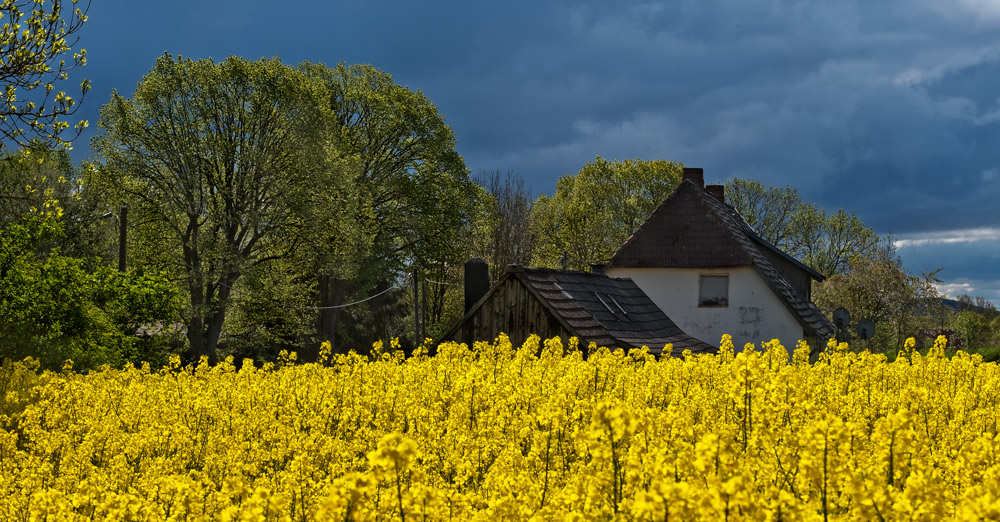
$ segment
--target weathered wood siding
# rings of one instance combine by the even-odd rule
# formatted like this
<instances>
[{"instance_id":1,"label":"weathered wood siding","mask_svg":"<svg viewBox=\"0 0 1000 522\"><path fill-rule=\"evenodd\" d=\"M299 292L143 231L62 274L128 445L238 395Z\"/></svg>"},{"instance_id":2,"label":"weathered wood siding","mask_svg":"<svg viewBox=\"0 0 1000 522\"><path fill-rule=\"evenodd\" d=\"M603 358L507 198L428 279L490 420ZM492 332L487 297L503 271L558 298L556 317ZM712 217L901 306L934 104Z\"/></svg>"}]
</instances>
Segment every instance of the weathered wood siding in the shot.
<instances>
[{"instance_id":1,"label":"weathered wood siding","mask_svg":"<svg viewBox=\"0 0 1000 522\"><path fill-rule=\"evenodd\" d=\"M563 338L564 346L570 336L560 323L524 285L518 278L512 277L504 281L454 334L451 340L471 344L475 341L493 341L501 332L507 334L514 346L519 346L532 334L536 334L544 339L559 336Z\"/></svg>"},{"instance_id":2,"label":"weathered wood siding","mask_svg":"<svg viewBox=\"0 0 1000 522\"><path fill-rule=\"evenodd\" d=\"M811 288L812 278L808 273L781 256L767 249L762 249L768 258L785 278L793 289L797 291L805 300L811 301Z\"/></svg>"}]
</instances>

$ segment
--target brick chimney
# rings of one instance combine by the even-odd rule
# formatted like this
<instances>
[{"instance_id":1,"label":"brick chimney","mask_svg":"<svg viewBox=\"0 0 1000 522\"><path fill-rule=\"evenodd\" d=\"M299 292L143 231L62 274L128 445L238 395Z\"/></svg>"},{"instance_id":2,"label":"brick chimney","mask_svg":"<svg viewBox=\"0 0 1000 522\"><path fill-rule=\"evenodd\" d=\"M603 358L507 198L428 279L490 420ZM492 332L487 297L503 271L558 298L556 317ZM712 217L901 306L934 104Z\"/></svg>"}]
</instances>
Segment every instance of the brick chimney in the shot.
<instances>
[{"instance_id":1,"label":"brick chimney","mask_svg":"<svg viewBox=\"0 0 1000 522\"><path fill-rule=\"evenodd\" d=\"M465 313L469 312L473 305L486 295L490 288L489 271L487 263L482 258L472 258L464 264L464 295Z\"/></svg>"},{"instance_id":2,"label":"brick chimney","mask_svg":"<svg viewBox=\"0 0 1000 522\"><path fill-rule=\"evenodd\" d=\"M688 168L686 167L683 169L682 180L689 180L696 184L699 188L705 188L704 181L703 168Z\"/></svg>"},{"instance_id":3,"label":"brick chimney","mask_svg":"<svg viewBox=\"0 0 1000 522\"><path fill-rule=\"evenodd\" d=\"M709 185L705 187L706 191L716 198L721 202L725 202L725 196L724 185Z\"/></svg>"}]
</instances>

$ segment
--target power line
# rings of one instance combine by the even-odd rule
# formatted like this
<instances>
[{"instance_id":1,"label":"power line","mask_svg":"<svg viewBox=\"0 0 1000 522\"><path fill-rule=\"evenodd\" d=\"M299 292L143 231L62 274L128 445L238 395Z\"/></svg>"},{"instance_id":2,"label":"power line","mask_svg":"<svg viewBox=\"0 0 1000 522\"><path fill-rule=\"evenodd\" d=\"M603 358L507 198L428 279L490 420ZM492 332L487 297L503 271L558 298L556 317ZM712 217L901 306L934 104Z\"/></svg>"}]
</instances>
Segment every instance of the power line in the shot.
<instances>
[{"instance_id":1,"label":"power line","mask_svg":"<svg viewBox=\"0 0 1000 522\"><path fill-rule=\"evenodd\" d=\"M399 285L390 287L379 293L355 302L339 305L322 307L302 306L298 306L279 304L281 306L294 309L319 310L323 310L344 308L365 302L376 298L392 290L399 288Z\"/></svg>"}]
</instances>

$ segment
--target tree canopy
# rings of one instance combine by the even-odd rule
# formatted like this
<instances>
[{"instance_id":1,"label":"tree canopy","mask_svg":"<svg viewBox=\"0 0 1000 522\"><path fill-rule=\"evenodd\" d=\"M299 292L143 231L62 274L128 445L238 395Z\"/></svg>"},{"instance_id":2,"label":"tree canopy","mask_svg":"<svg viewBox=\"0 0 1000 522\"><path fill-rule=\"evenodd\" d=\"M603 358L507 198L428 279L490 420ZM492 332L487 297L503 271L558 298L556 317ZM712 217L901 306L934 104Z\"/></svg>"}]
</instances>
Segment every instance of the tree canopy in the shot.
<instances>
[{"instance_id":1,"label":"tree canopy","mask_svg":"<svg viewBox=\"0 0 1000 522\"><path fill-rule=\"evenodd\" d=\"M534 253L534 263L539 266L560 267L564 260L568 269L589 270L590 264L605 264L617 249L680 182L683 166L678 163L661 160L648 161L633 159L609 161L597 155L595 160L584 165L576 175L567 175L559 178L554 196L542 195L535 201L531 219L531 228L537 241Z\"/></svg>"},{"instance_id":2,"label":"tree canopy","mask_svg":"<svg viewBox=\"0 0 1000 522\"><path fill-rule=\"evenodd\" d=\"M291 202L310 182L296 163L296 115L306 118L310 113L308 83L293 69L269 58L254 62L232 56L220 63L163 55L138 86L132 100L115 93L102 110L99 124L102 132L92 144L102 163L95 168L93 179L121 201L130 203L146 223L162 234L167 260L183 274L189 300L188 341L193 352L213 359L235 284L246 270L274 255L274 246L294 217Z\"/></svg>"},{"instance_id":3,"label":"tree canopy","mask_svg":"<svg viewBox=\"0 0 1000 522\"><path fill-rule=\"evenodd\" d=\"M358 230L362 237L355 258L357 270L349 280L343 273L320 277L318 292L321 311L319 336L339 347L337 331L355 332L350 336L356 343L407 332L379 327L366 305L340 309L350 296L361 299L399 287L402 277L411 277L410 285L420 285L418 280L444 277L466 254L460 238L469 226L479 193L471 180L463 159L455 150L455 136L434 104L421 93L395 83L392 76L369 65L338 65L332 68L321 64L303 63L299 70L326 86L326 99L323 109L331 111L337 132L335 150L340 160L354 162L355 183L359 197ZM381 318L387 318L403 293L397 292L378 302ZM440 321L444 312L440 307L430 307L439 311L427 319ZM382 324L386 327L403 322L397 320ZM419 305L415 301L410 309L417 310Z\"/></svg>"},{"instance_id":4,"label":"tree canopy","mask_svg":"<svg viewBox=\"0 0 1000 522\"><path fill-rule=\"evenodd\" d=\"M888 242L873 229L864 225L858 216L841 208L832 214L802 199L795 188L767 186L756 180L733 178L726 183L725 189L727 201L735 207L761 237L824 275L840 274L849 271L851 261L857 258L874 259Z\"/></svg>"}]
</instances>

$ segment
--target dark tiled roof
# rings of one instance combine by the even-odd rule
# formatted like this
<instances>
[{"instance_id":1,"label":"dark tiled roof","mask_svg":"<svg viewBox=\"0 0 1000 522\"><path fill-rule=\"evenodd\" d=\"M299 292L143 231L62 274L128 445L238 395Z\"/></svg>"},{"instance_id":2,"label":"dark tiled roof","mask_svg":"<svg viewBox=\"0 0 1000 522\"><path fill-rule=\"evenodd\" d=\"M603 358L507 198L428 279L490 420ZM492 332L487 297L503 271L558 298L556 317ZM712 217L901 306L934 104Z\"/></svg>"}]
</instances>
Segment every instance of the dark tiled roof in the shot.
<instances>
[{"instance_id":1,"label":"dark tiled roof","mask_svg":"<svg viewBox=\"0 0 1000 522\"><path fill-rule=\"evenodd\" d=\"M609 262L609 266L630 267L697 268L740 266L752 266L797 319L806 331L820 338L836 335L835 328L819 309L796 291L767 256L768 250L790 261L815 279L823 279L821 275L792 258L758 236L736 209L710 194L693 182L685 180L649 217L618 250Z\"/></svg>"},{"instance_id":2,"label":"dark tiled roof","mask_svg":"<svg viewBox=\"0 0 1000 522\"><path fill-rule=\"evenodd\" d=\"M678 355L687 348L696 353L715 353L717 348L685 334L669 317L664 314L632 280L625 278L613 278L602 274L535 268L514 267L508 275L518 278L538 296L545 306L563 321L567 327L583 340L603 346L625 348L647 346L652 353L658 353L668 343L673 345L673 354Z\"/></svg>"}]
</instances>

